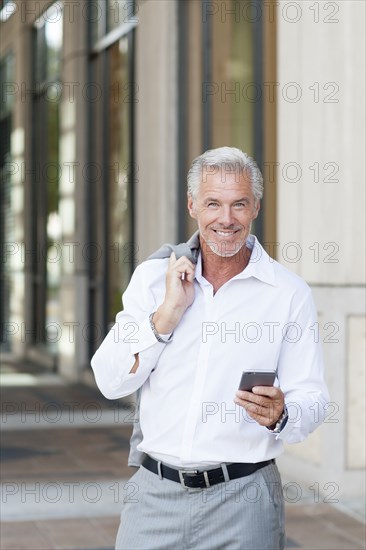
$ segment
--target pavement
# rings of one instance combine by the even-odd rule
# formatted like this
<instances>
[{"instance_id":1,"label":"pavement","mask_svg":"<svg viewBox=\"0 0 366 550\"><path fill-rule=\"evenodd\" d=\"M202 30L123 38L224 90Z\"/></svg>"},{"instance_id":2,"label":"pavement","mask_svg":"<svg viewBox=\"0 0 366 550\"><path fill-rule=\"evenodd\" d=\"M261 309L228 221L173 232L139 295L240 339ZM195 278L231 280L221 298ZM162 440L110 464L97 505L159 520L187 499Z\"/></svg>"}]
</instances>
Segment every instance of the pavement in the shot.
<instances>
[{"instance_id":1,"label":"pavement","mask_svg":"<svg viewBox=\"0 0 366 550\"><path fill-rule=\"evenodd\" d=\"M67 384L56 375L34 364L28 363L19 364L8 362L1 366L1 527L0 550L66 549L101 550L113 549L122 505L126 499L134 498L135 487L127 481L134 471L126 465L133 417L131 405L121 400L112 402L104 399L95 387L81 384ZM286 504L287 549L340 550L365 549L365 524L349 514L333 506L304 497L300 500L288 498Z\"/></svg>"}]
</instances>

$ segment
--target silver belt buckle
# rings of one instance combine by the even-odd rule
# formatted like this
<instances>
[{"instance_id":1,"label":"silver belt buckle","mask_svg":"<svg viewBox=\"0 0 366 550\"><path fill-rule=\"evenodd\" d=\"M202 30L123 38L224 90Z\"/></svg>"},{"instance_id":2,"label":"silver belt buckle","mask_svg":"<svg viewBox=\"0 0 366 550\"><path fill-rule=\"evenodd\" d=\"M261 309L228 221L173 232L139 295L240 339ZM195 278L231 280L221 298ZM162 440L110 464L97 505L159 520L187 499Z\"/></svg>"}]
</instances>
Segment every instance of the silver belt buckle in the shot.
<instances>
[{"instance_id":1,"label":"silver belt buckle","mask_svg":"<svg viewBox=\"0 0 366 550\"><path fill-rule=\"evenodd\" d=\"M198 472L198 470L178 470L179 477L181 485L185 488L189 489L191 487L189 487L185 485L184 474L197 474Z\"/></svg>"}]
</instances>

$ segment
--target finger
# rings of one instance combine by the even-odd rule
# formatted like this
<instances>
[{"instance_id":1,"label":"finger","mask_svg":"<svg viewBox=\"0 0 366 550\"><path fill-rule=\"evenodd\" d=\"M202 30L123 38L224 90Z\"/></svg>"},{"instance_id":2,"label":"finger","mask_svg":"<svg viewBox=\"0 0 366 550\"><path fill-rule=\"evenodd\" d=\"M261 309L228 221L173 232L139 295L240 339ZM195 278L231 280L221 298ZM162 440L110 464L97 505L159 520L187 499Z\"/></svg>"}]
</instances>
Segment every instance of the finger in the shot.
<instances>
[{"instance_id":1,"label":"finger","mask_svg":"<svg viewBox=\"0 0 366 550\"><path fill-rule=\"evenodd\" d=\"M273 412L256 405L252 403L250 403L243 407L251 418L257 422L262 425L268 425L273 423L274 417Z\"/></svg>"},{"instance_id":2,"label":"finger","mask_svg":"<svg viewBox=\"0 0 366 550\"><path fill-rule=\"evenodd\" d=\"M195 267L187 258L183 258L183 257L176 261L176 263L172 266L171 266L174 271L179 278L182 278L182 274L184 274L186 279L192 282L194 278L195 272Z\"/></svg>"},{"instance_id":3,"label":"finger","mask_svg":"<svg viewBox=\"0 0 366 550\"><path fill-rule=\"evenodd\" d=\"M235 402L247 410L254 410L258 412L258 414L264 415L266 416L270 416L275 407L271 401L264 403L258 403L246 401L238 399L234 399Z\"/></svg>"},{"instance_id":4,"label":"finger","mask_svg":"<svg viewBox=\"0 0 366 550\"><path fill-rule=\"evenodd\" d=\"M188 282L193 283L193 282L195 275L195 269L189 268L185 271L185 278Z\"/></svg>"},{"instance_id":5,"label":"finger","mask_svg":"<svg viewBox=\"0 0 366 550\"><path fill-rule=\"evenodd\" d=\"M267 397L261 396L257 396L249 392L242 391L238 391L236 394L238 400L238 404L244 407L249 407L247 406L253 405L261 408L268 414L270 410L272 410L274 406L274 400ZM239 396L242 394L250 395L248 399Z\"/></svg>"},{"instance_id":6,"label":"finger","mask_svg":"<svg viewBox=\"0 0 366 550\"><path fill-rule=\"evenodd\" d=\"M248 401L251 401L253 398L254 400L256 396L252 396L254 395L250 392L245 390L239 390L237 391L236 392L236 396L241 399Z\"/></svg>"},{"instance_id":7,"label":"finger","mask_svg":"<svg viewBox=\"0 0 366 550\"><path fill-rule=\"evenodd\" d=\"M169 268L174 268L181 271L190 269L193 270L195 269L195 265L194 265L185 257L181 257L177 260L174 253L172 253L169 260Z\"/></svg>"},{"instance_id":8,"label":"finger","mask_svg":"<svg viewBox=\"0 0 366 550\"><path fill-rule=\"evenodd\" d=\"M176 262L177 261L176 258L174 251L173 251L170 256L169 261L169 267L172 267Z\"/></svg>"},{"instance_id":9,"label":"finger","mask_svg":"<svg viewBox=\"0 0 366 550\"><path fill-rule=\"evenodd\" d=\"M183 279L185 278L185 270L183 266L182 265L181 259L180 257L177 261L174 251L173 250L169 258L168 272L175 273L175 274L178 278Z\"/></svg>"},{"instance_id":10,"label":"finger","mask_svg":"<svg viewBox=\"0 0 366 550\"><path fill-rule=\"evenodd\" d=\"M185 256L181 256L176 262L176 266L178 267L179 266L180 268L181 265L188 266L192 269L194 270L195 269L195 265Z\"/></svg>"},{"instance_id":11,"label":"finger","mask_svg":"<svg viewBox=\"0 0 366 550\"><path fill-rule=\"evenodd\" d=\"M266 409L264 409L261 407L252 403L251 403L244 405L243 409L244 408L250 417L260 423L263 423L268 422L271 416Z\"/></svg>"},{"instance_id":12,"label":"finger","mask_svg":"<svg viewBox=\"0 0 366 550\"><path fill-rule=\"evenodd\" d=\"M282 390L278 387L270 386L256 386L252 388L252 390L253 394L266 396L272 399L282 399L284 395L283 394Z\"/></svg>"},{"instance_id":13,"label":"finger","mask_svg":"<svg viewBox=\"0 0 366 550\"><path fill-rule=\"evenodd\" d=\"M189 267L182 266L178 267L174 266L171 272L172 275L177 278L191 282L193 281L194 277L194 270L193 270L188 266Z\"/></svg>"},{"instance_id":14,"label":"finger","mask_svg":"<svg viewBox=\"0 0 366 550\"><path fill-rule=\"evenodd\" d=\"M272 400L268 400L268 406L262 406L252 401L246 401L237 397L234 400L235 403L245 409L250 417L261 425L265 426L273 424L276 419L281 415L282 405L276 405Z\"/></svg>"},{"instance_id":15,"label":"finger","mask_svg":"<svg viewBox=\"0 0 366 550\"><path fill-rule=\"evenodd\" d=\"M265 403L272 401L269 397L261 395L257 395L251 392L250 392L243 390L239 390L235 393L239 398L247 402L252 402L252 403L261 405Z\"/></svg>"}]
</instances>

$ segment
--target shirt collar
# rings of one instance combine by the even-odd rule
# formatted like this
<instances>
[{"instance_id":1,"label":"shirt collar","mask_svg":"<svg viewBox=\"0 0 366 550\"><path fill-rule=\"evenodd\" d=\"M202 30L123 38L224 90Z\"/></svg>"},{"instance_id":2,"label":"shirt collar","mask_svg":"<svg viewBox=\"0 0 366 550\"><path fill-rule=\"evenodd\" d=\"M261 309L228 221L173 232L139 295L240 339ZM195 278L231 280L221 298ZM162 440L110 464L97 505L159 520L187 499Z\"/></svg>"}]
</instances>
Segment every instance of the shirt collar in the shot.
<instances>
[{"instance_id":1,"label":"shirt collar","mask_svg":"<svg viewBox=\"0 0 366 550\"><path fill-rule=\"evenodd\" d=\"M274 286L277 286L274 265L274 261L267 253L261 245L255 235L249 235L246 244L246 246L252 250L252 253L248 264L244 270L232 278L232 280L237 279L246 279L252 277L256 278L267 284ZM195 277L200 284L210 284L202 277L202 256L200 251L198 256Z\"/></svg>"}]
</instances>

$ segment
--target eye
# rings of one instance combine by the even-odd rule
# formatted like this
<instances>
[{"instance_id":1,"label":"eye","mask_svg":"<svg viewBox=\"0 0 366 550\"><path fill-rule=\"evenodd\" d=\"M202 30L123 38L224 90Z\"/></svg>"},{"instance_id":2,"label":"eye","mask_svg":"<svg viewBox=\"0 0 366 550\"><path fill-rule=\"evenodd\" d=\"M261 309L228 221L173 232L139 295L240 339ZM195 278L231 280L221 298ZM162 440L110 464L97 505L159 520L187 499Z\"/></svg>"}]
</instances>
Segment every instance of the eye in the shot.
<instances>
[{"instance_id":1,"label":"eye","mask_svg":"<svg viewBox=\"0 0 366 550\"><path fill-rule=\"evenodd\" d=\"M206 205L209 207L217 207L218 205L218 203L213 201L210 202Z\"/></svg>"},{"instance_id":2,"label":"eye","mask_svg":"<svg viewBox=\"0 0 366 550\"><path fill-rule=\"evenodd\" d=\"M235 207L244 208L248 206L248 203L246 202L239 202L234 204Z\"/></svg>"}]
</instances>

